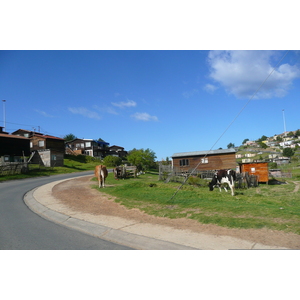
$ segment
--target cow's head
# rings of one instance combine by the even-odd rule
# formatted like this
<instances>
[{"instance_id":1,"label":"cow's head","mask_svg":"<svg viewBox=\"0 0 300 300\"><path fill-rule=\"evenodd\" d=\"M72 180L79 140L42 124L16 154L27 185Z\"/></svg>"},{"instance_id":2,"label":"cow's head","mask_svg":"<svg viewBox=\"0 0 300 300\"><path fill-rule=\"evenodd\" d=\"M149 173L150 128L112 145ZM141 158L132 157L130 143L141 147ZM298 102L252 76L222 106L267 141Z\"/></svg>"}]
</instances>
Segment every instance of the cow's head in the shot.
<instances>
[{"instance_id":1,"label":"cow's head","mask_svg":"<svg viewBox=\"0 0 300 300\"><path fill-rule=\"evenodd\" d=\"M215 175L210 183L209 181L209 190L212 191L214 190L214 186L216 185L217 181L217 179Z\"/></svg>"}]
</instances>

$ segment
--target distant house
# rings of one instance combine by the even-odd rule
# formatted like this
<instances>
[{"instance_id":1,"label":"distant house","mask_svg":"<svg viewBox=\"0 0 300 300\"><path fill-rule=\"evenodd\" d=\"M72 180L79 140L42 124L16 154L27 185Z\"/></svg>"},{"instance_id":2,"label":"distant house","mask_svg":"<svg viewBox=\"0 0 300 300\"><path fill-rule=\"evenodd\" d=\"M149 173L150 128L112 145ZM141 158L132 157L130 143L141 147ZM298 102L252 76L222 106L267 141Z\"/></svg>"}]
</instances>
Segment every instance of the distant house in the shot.
<instances>
[{"instance_id":1,"label":"distant house","mask_svg":"<svg viewBox=\"0 0 300 300\"><path fill-rule=\"evenodd\" d=\"M173 154L172 159L173 168L179 169L183 171L188 171L192 170L197 166L196 170L200 171L205 170L230 169L236 169L236 158L235 156L236 150L232 148L230 149L225 149L206 151L201 151L189 152L177 153Z\"/></svg>"},{"instance_id":2,"label":"distant house","mask_svg":"<svg viewBox=\"0 0 300 300\"><path fill-rule=\"evenodd\" d=\"M77 138L72 140L65 143L66 145L66 153L78 155L79 154L86 155L94 157L102 158L106 155L109 150L108 148L109 144L109 143L102 141L98 141L91 139L81 139Z\"/></svg>"},{"instance_id":3,"label":"distant house","mask_svg":"<svg viewBox=\"0 0 300 300\"><path fill-rule=\"evenodd\" d=\"M244 145L252 147L258 147L258 144L254 141L247 141Z\"/></svg>"},{"instance_id":4,"label":"distant house","mask_svg":"<svg viewBox=\"0 0 300 300\"><path fill-rule=\"evenodd\" d=\"M279 145L284 148L289 147L294 143L292 140L290 140L288 141L280 142Z\"/></svg>"},{"instance_id":5,"label":"distant house","mask_svg":"<svg viewBox=\"0 0 300 300\"><path fill-rule=\"evenodd\" d=\"M119 157L123 157L127 156L128 152L124 150L124 148L119 146L113 145L115 146L112 146L108 148L109 150L108 155L116 156Z\"/></svg>"},{"instance_id":6,"label":"distant house","mask_svg":"<svg viewBox=\"0 0 300 300\"><path fill-rule=\"evenodd\" d=\"M49 167L56 166L64 166L64 160L65 146L64 139L48 135L41 134L42 133L20 129L12 133L12 135L29 138L30 142L30 151L35 153L31 161L33 162L39 163Z\"/></svg>"}]
</instances>

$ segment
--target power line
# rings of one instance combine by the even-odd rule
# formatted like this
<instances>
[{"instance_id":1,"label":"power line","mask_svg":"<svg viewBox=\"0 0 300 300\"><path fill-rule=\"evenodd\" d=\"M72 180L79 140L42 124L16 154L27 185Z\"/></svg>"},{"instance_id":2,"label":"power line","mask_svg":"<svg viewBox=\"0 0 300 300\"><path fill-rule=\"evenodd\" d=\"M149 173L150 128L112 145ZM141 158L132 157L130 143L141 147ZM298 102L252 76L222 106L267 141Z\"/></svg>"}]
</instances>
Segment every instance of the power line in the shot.
<instances>
[{"instance_id":1,"label":"power line","mask_svg":"<svg viewBox=\"0 0 300 300\"><path fill-rule=\"evenodd\" d=\"M6 120L6 123L11 124L24 126L31 127L37 127L40 125L33 125L23 124L8 122ZM3 122L2 120L1 122Z\"/></svg>"},{"instance_id":2,"label":"power line","mask_svg":"<svg viewBox=\"0 0 300 300\"><path fill-rule=\"evenodd\" d=\"M233 120L227 127L224 131L212 146L207 153L203 158L204 159L206 158L208 154L212 151L213 148L225 134L245 109L248 105L253 99L254 97L265 83L269 78L281 62L286 56L288 54L289 50L288 50L268 75L262 83L257 89L240 111ZM183 182L175 192L171 198L169 199L171 200L176 196L179 191L186 182L188 179L194 172L197 169L201 162L201 159L199 162L189 175L187 176Z\"/></svg>"}]
</instances>

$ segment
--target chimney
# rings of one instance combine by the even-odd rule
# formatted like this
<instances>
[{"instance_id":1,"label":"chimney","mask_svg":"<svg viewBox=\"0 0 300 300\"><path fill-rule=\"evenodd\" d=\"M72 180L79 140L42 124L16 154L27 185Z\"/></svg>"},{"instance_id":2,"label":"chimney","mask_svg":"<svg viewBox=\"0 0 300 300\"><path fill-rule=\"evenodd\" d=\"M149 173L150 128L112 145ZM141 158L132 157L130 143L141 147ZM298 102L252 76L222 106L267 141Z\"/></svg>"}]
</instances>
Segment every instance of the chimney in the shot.
<instances>
[{"instance_id":1,"label":"chimney","mask_svg":"<svg viewBox=\"0 0 300 300\"><path fill-rule=\"evenodd\" d=\"M8 133L3 131L3 128L5 127L0 126L0 134L8 134Z\"/></svg>"}]
</instances>

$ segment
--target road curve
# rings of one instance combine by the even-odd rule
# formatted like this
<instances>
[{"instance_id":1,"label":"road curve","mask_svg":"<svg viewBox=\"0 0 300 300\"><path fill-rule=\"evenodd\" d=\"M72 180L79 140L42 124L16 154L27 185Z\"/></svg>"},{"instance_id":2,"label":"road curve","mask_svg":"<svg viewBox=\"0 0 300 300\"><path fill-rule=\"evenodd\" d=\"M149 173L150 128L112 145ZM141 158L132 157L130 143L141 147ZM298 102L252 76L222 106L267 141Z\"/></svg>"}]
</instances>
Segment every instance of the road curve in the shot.
<instances>
[{"instance_id":1,"label":"road curve","mask_svg":"<svg viewBox=\"0 0 300 300\"><path fill-rule=\"evenodd\" d=\"M131 248L88 235L61 225L54 223L43 218L31 211L26 205L23 200L24 195L29 191L37 187L54 181L78 177L84 175L92 175L93 171L84 172L43 177L8 181L0 183L0 249L3 250L128 250L133 248Z\"/></svg>"}]
</instances>

